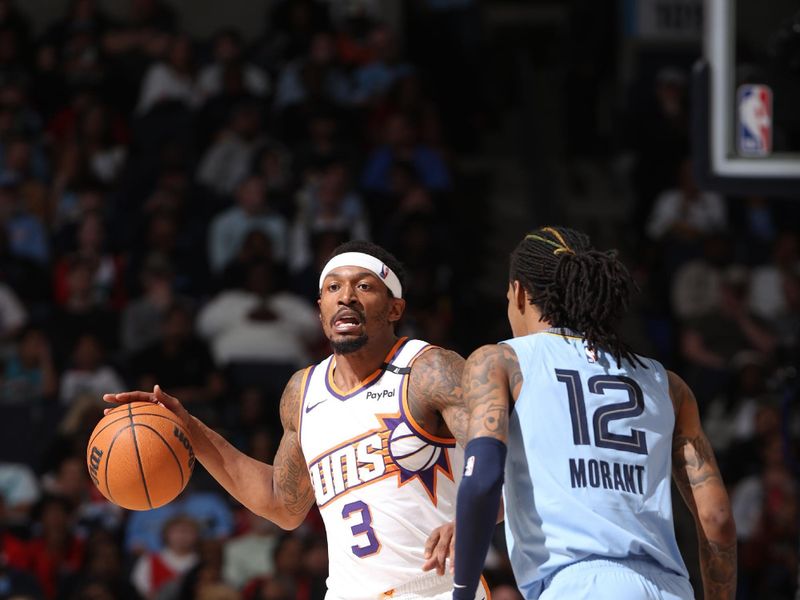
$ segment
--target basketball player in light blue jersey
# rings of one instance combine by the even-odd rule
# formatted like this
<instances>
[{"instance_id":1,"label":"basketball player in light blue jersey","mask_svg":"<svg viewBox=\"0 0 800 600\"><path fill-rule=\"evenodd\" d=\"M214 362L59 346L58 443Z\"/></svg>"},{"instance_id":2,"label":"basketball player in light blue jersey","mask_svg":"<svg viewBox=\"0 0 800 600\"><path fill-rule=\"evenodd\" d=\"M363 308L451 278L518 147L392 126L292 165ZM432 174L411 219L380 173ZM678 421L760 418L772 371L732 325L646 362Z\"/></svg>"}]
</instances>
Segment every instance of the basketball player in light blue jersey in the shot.
<instances>
[{"instance_id":1,"label":"basketball player in light blue jersey","mask_svg":"<svg viewBox=\"0 0 800 600\"><path fill-rule=\"evenodd\" d=\"M568 229L544 227L524 237L511 256L508 313L514 339L480 348L468 358L462 385L470 417L464 476L458 492L454 565L455 569L454 600L473 597L493 531L502 489L505 504L508 551L517 582L526 599L693 599L693 592L674 534L670 488L670 471L696 522L705 599L733 599L736 585L736 537L728 497L710 446L700 424L696 399L683 381L654 360L634 354L620 339L613 326L626 309L634 283L615 253L595 251L586 235Z\"/></svg>"}]
</instances>

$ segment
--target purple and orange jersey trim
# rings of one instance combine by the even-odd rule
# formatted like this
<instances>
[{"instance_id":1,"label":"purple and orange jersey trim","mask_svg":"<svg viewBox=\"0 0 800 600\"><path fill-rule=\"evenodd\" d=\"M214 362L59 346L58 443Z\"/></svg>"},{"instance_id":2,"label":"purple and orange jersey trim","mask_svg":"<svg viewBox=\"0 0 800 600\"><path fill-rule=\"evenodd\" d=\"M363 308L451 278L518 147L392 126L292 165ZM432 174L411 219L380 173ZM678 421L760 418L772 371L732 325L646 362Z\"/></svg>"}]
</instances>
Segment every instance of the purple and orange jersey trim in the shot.
<instances>
[{"instance_id":1,"label":"purple and orange jersey trim","mask_svg":"<svg viewBox=\"0 0 800 600\"><path fill-rule=\"evenodd\" d=\"M329 361L325 379L326 388L332 395L340 400L345 400L366 389L377 382L385 370L380 367L374 371L353 388L347 391L341 390L335 383L333 374L335 369L335 355ZM390 363L398 355L404 344L408 341L408 337L400 337L387 354L383 362Z\"/></svg>"}]
</instances>

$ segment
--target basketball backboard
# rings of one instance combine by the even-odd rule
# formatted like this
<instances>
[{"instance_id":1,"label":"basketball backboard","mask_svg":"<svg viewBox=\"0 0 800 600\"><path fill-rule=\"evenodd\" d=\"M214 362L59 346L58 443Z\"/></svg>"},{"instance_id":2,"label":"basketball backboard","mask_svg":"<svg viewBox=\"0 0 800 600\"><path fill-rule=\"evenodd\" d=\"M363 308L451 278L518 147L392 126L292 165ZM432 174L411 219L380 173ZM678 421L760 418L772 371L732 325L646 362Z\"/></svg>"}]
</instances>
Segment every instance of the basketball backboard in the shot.
<instances>
[{"instance_id":1,"label":"basketball backboard","mask_svg":"<svg viewBox=\"0 0 800 600\"><path fill-rule=\"evenodd\" d=\"M704 0L704 58L695 65L692 84L692 147L696 174L702 187L732 194L751 194L800 196L800 0Z\"/></svg>"}]
</instances>

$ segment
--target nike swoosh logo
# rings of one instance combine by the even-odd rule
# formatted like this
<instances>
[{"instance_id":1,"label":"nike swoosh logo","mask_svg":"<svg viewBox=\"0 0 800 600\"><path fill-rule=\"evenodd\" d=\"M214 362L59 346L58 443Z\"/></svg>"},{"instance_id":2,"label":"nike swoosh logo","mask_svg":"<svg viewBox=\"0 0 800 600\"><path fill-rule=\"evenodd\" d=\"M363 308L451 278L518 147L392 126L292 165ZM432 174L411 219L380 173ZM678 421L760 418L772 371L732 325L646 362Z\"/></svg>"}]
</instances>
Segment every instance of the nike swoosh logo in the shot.
<instances>
[{"instance_id":1,"label":"nike swoosh logo","mask_svg":"<svg viewBox=\"0 0 800 600\"><path fill-rule=\"evenodd\" d=\"M312 405L307 405L305 408L305 413L307 414L312 410L321 404L327 401L328 399L326 398Z\"/></svg>"},{"instance_id":2,"label":"nike swoosh logo","mask_svg":"<svg viewBox=\"0 0 800 600\"><path fill-rule=\"evenodd\" d=\"M467 588L467 585L460 585L456 583L453 583L454 588L463 589Z\"/></svg>"}]
</instances>

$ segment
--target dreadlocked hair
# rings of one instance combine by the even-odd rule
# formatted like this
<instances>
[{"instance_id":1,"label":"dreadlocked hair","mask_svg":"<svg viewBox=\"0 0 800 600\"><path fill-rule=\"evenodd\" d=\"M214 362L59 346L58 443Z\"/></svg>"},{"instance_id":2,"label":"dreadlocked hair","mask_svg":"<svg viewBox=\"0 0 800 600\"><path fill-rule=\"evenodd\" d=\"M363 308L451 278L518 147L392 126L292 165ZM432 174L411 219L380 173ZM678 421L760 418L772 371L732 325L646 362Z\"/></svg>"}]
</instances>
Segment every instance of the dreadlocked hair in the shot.
<instances>
[{"instance_id":1,"label":"dreadlocked hair","mask_svg":"<svg viewBox=\"0 0 800 600\"><path fill-rule=\"evenodd\" d=\"M592 247L589 237L572 229L560 227L542 227L525 236L512 253L510 261L510 281L518 281L541 312L541 319L557 327L568 328L580 333L591 351L601 348L611 353L619 365L624 358L635 364L645 365L620 337L616 330L617 323L628 308L631 294L638 288L632 277L614 251L600 251Z\"/></svg>"}]
</instances>

